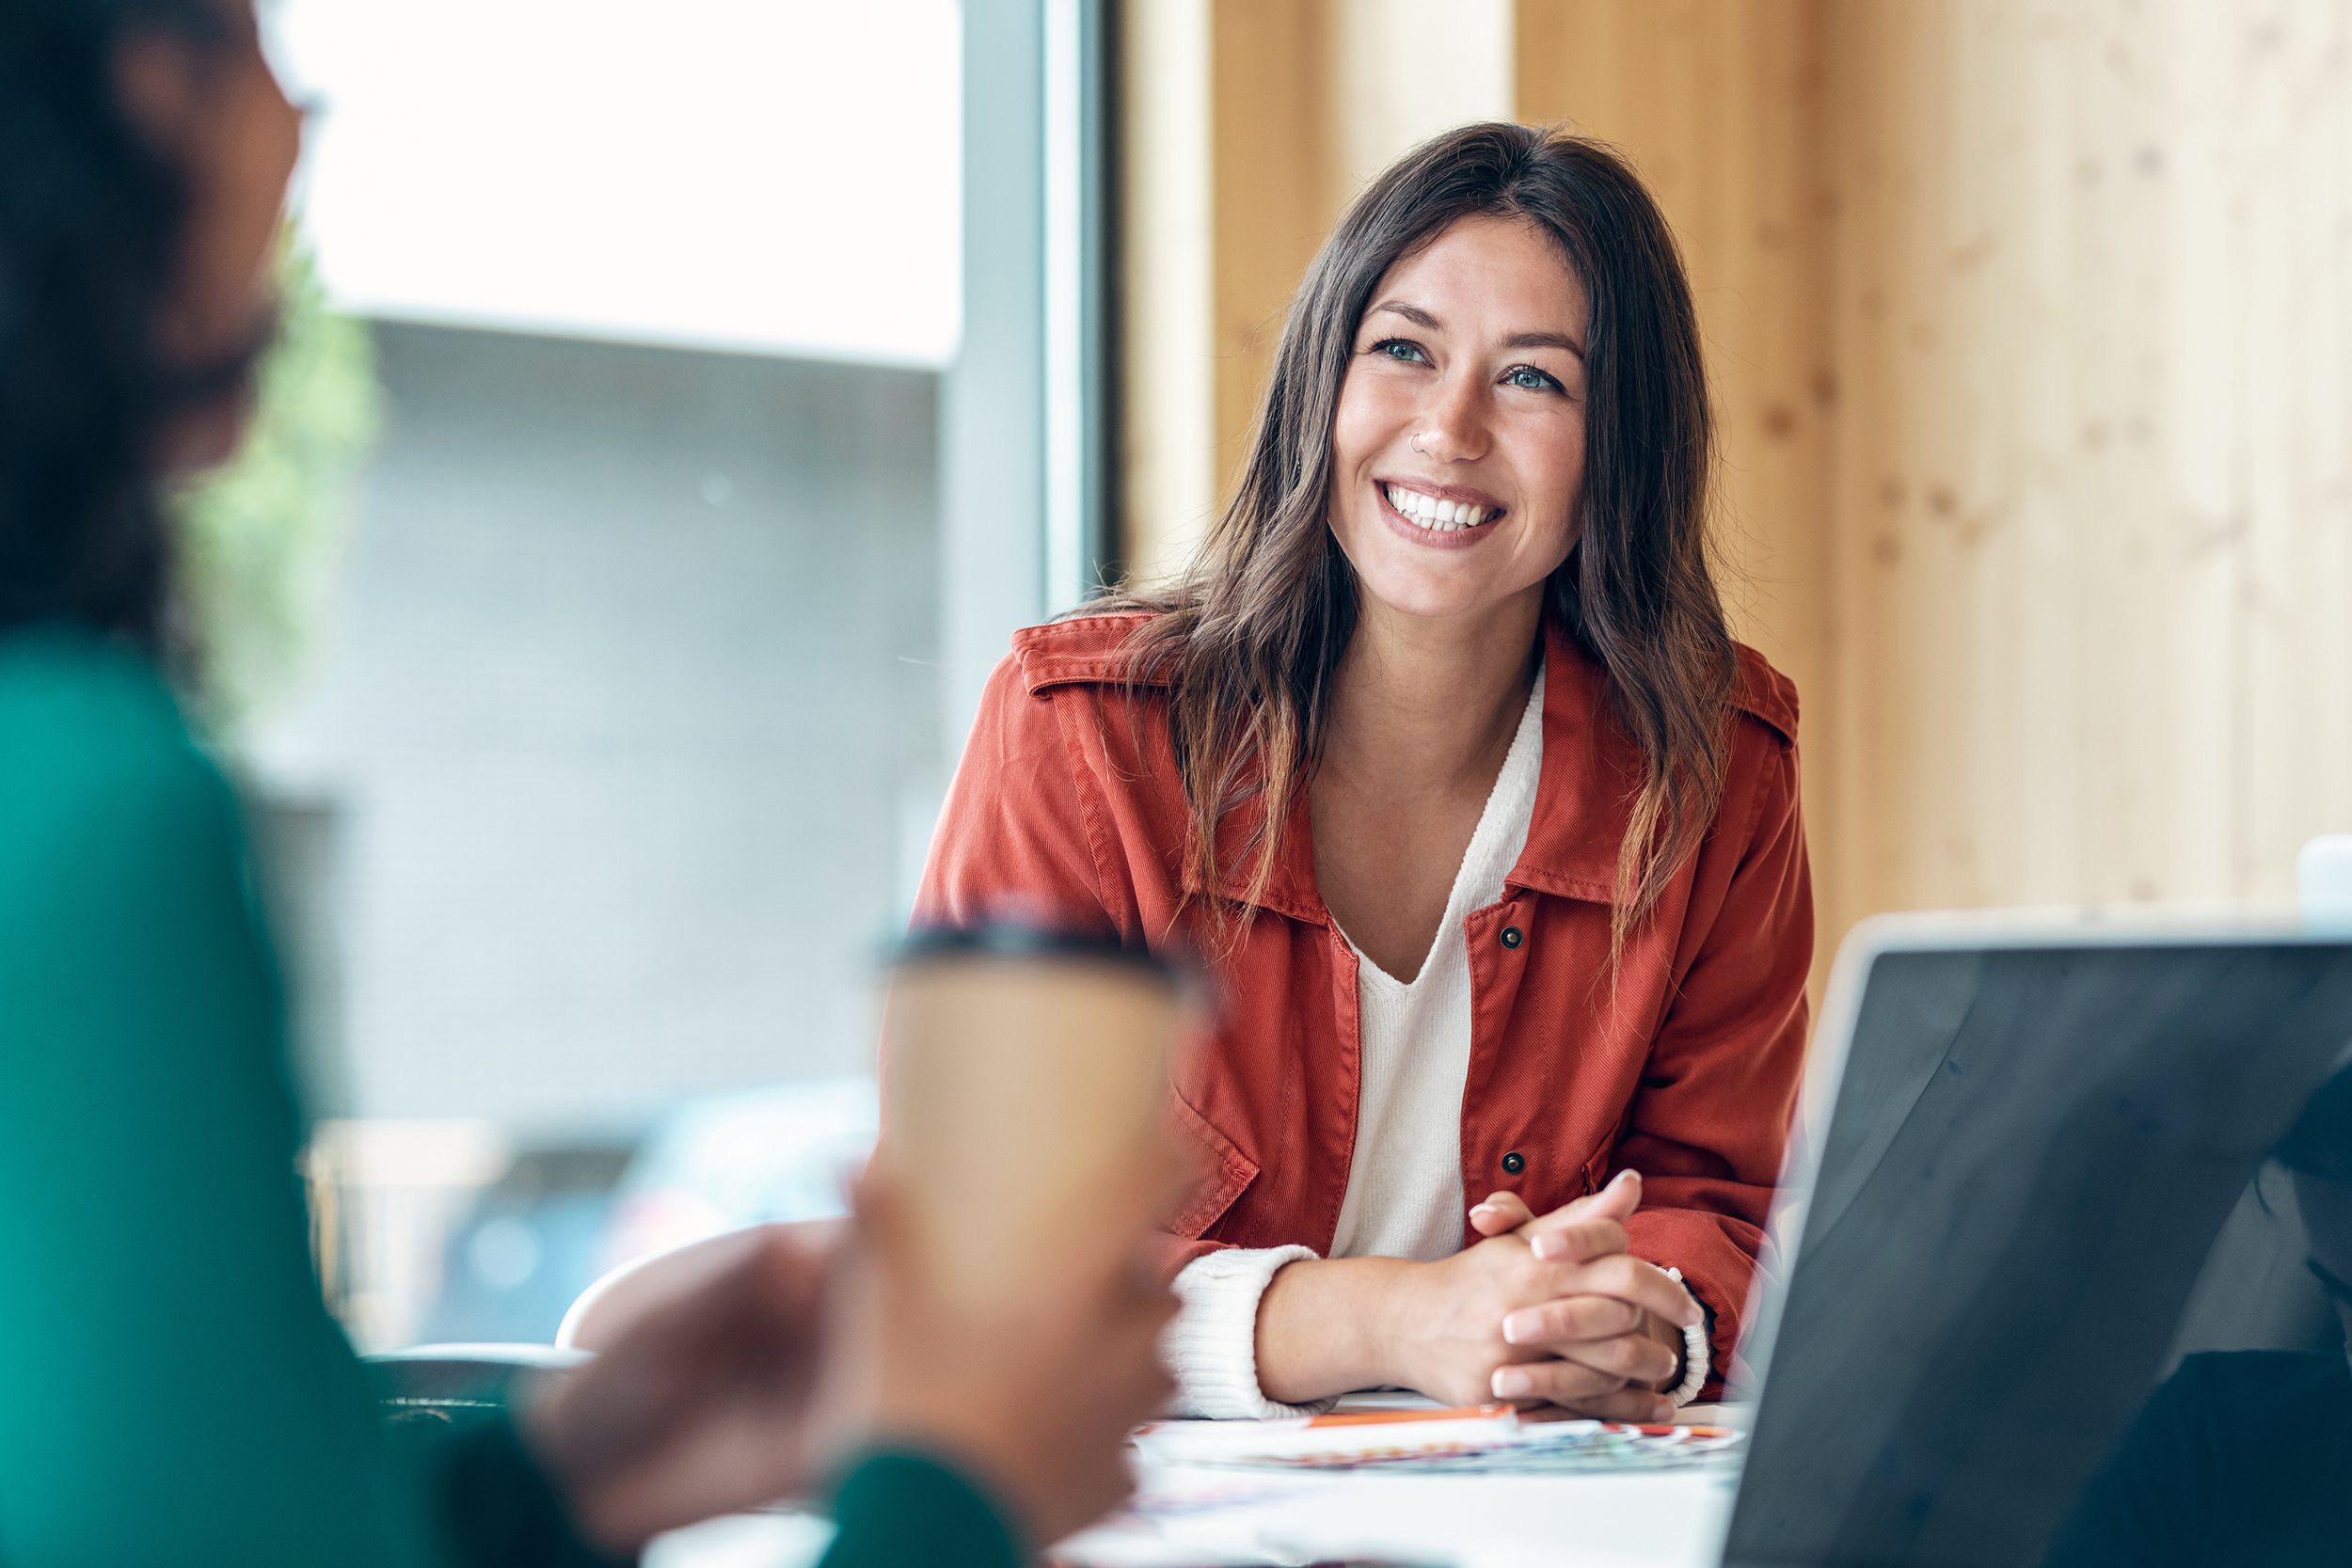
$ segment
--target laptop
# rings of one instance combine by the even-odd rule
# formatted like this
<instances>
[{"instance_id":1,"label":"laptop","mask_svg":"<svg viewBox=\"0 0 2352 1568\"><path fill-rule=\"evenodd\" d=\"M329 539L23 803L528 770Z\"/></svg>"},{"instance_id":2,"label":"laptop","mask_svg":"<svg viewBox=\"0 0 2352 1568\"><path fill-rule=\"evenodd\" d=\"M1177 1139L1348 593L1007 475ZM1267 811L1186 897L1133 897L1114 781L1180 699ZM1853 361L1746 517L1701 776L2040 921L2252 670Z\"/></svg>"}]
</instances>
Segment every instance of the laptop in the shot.
<instances>
[{"instance_id":1,"label":"laptop","mask_svg":"<svg viewBox=\"0 0 2352 1568\"><path fill-rule=\"evenodd\" d=\"M2343 1340L2302 1266L2302 1241L2280 1180L2256 1181L2265 1155L2352 1049L2352 936L2230 927L2043 926L1953 916L1896 916L1865 923L1841 948L1818 1036L1804 1125L1793 1148L1734 1394L1756 1398L1754 1431L1730 1513L1724 1560L1730 1568L2021 1568L2039 1563L2091 1479L2185 1353L2201 1350L2340 1348Z\"/></svg>"}]
</instances>

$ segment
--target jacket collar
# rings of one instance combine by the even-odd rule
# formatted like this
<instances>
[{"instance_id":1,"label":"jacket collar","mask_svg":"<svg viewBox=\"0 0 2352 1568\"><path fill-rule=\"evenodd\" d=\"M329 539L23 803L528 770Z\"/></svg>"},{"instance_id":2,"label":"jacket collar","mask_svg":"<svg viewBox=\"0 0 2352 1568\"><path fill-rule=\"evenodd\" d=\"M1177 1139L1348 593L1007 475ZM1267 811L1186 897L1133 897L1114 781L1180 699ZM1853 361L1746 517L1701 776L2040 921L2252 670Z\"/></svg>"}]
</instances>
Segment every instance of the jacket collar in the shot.
<instances>
[{"instance_id":1,"label":"jacket collar","mask_svg":"<svg viewBox=\"0 0 2352 1568\"><path fill-rule=\"evenodd\" d=\"M1161 676L1136 673L1126 653L1128 639L1150 617L1148 611L1076 616L1014 633L1013 649L1025 687L1033 695L1058 685L1136 685L1148 688L1166 686ZM1253 800L1229 814L1220 826L1215 896L1229 902L1263 908L1309 924L1330 924L1317 889L1312 867L1311 815L1304 794L1293 805L1271 876L1253 902L1248 892L1257 861L1243 862L1243 850L1263 821L1263 802ZM1198 897L1205 891L1193 863L1194 833L1187 825L1180 876L1185 895ZM1173 758L1168 756L1169 786L1174 787Z\"/></svg>"},{"instance_id":2,"label":"jacket collar","mask_svg":"<svg viewBox=\"0 0 2352 1568\"><path fill-rule=\"evenodd\" d=\"M1638 743L1618 720L1606 669L1581 649L1565 629L1547 622L1542 766L1527 845L1506 885L1592 902L1613 903L1620 848L1643 779L1645 765Z\"/></svg>"},{"instance_id":3,"label":"jacket collar","mask_svg":"<svg viewBox=\"0 0 2352 1568\"><path fill-rule=\"evenodd\" d=\"M1505 885L1590 902L1613 903L1618 852L1643 777L1640 748L1616 719L1605 672L1562 629L1548 622L1545 634L1546 670L1540 774L1529 836ZM1254 904L1306 923L1329 924L1313 875L1311 811L1303 792L1291 810L1272 874ZM1221 830L1216 896L1247 905L1256 863L1239 863L1240 851L1263 820L1263 806L1253 802L1229 815ZM1185 893L1197 895L1203 890L1187 854L1183 875Z\"/></svg>"},{"instance_id":4,"label":"jacket collar","mask_svg":"<svg viewBox=\"0 0 2352 1568\"><path fill-rule=\"evenodd\" d=\"M1277 863L1263 889L1252 900L1249 884L1256 869L1256 861L1242 862L1241 851L1263 819L1263 804L1255 800L1230 814L1220 827L1216 896L1230 902L1263 908L1309 924L1330 924L1330 915L1321 899L1313 873L1311 809L1303 791L1292 807L1278 851ZM1189 895L1203 891L1189 852L1183 869L1183 887Z\"/></svg>"}]
</instances>

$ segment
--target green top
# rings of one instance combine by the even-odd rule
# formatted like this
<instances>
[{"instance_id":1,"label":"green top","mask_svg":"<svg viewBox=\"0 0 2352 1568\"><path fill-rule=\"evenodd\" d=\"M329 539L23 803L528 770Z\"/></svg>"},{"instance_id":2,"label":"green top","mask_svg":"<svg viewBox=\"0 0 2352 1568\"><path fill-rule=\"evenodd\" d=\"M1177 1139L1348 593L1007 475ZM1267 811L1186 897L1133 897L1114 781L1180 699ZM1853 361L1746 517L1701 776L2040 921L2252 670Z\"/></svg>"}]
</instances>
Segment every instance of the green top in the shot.
<instances>
[{"instance_id":1,"label":"green top","mask_svg":"<svg viewBox=\"0 0 2352 1568\"><path fill-rule=\"evenodd\" d=\"M295 1163L302 1129L288 1066L279 978L248 887L244 827L227 782L191 741L175 701L149 659L77 631L0 635L0 1563L11 1568L135 1563L419 1568L433 1563L568 1564L596 1560L569 1530L552 1490L502 1420L474 1429L413 1460L378 1427L366 1374L319 1298ZM852 1473L842 1491L843 1529L828 1568L902 1560L992 1568L1016 1558L1004 1526L967 1485L926 1462L882 1455Z\"/></svg>"}]
</instances>

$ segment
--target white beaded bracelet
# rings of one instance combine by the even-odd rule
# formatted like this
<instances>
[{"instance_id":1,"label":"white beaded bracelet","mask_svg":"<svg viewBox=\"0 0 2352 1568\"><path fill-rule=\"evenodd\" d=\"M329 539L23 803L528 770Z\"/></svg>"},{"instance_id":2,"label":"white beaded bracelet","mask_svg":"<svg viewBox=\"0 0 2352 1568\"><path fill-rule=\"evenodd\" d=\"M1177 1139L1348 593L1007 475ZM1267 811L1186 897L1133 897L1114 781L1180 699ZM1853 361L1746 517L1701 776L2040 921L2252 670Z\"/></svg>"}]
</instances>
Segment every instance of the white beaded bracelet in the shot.
<instances>
[{"instance_id":1,"label":"white beaded bracelet","mask_svg":"<svg viewBox=\"0 0 2352 1568\"><path fill-rule=\"evenodd\" d=\"M1711 1370L1711 1350L1708 1342L1707 1322L1703 1309L1700 1323L1684 1328L1685 1368L1683 1381L1666 1395L1677 1409L1694 1402L1707 1382ZM1670 1267L1665 1272L1678 1283L1683 1283L1686 1293L1696 1303L1695 1292L1691 1291L1679 1269Z\"/></svg>"}]
</instances>

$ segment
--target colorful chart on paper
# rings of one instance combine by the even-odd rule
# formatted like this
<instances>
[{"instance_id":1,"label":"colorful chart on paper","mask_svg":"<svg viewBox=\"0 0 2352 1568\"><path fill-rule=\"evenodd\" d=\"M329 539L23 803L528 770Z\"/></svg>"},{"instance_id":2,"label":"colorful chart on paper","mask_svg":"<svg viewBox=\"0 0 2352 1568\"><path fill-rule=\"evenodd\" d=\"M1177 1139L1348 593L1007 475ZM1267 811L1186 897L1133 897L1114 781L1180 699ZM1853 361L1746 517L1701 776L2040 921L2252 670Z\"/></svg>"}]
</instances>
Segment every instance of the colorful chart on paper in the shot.
<instances>
[{"instance_id":1,"label":"colorful chart on paper","mask_svg":"<svg viewBox=\"0 0 2352 1568\"><path fill-rule=\"evenodd\" d=\"M1404 1423L1384 1432L1359 1426L1334 1432L1310 1423L1166 1423L1138 1435L1145 1456L1168 1463L1226 1467L1323 1472L1375 1469L1435 1473L1560 1473L1653 1471L1733 1465L1745 1446L1745 1432L1719 1426L1637 1425L1584 1420L1520 1420L1506 1413L1499 1418Z\"/></svg>"}]
</instances>

